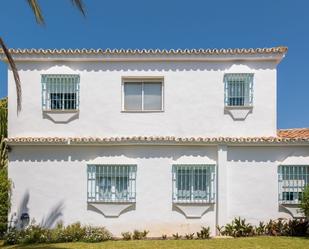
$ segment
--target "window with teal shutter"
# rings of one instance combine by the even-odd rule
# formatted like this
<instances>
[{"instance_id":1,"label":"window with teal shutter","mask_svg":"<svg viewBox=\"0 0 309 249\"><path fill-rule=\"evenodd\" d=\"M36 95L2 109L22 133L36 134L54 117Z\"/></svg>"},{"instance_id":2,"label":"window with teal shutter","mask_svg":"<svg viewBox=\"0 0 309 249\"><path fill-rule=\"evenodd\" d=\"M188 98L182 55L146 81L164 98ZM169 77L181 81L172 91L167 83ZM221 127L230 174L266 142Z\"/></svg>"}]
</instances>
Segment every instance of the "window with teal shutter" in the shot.
<instances>
[{"instance_id":1,"label":"window with teal shutter","mask_svg":"<svg viewBox=\"0 0 309 249\"><path fill-rule=\"evenodd\" d=\"M301 200L302 194L304 189L309 183L309 165L280 165L278 169L279 197L279 203L286 204L299 204Z\"/></svg>"},{"instance_id":2,"label":"window with teal shutter","mask_svg":"<svg viewBox=\"0 0 309 249\"><path fill-rule=\"evenodd\" d=\"M173 202L178 203L213 203L215 202L216 186L215 187L216 182L215 165L198 165L182 164L180 165L173 165Z\"/></svg>"},{"instance_id":3,"label":"window with teal shutter","mask_svg":"<svg viewBox=\"0 0 309 249\"><path fill-rule=\"evenodd\" d=\"M252 106L253 98L253 74L242 73L232 74L229 73L224 75L225 90L225 106L232 107L241 107Z\"/></svg>"},{"instance_id":4,"label":"window with teal shutter","mask_svg":"<svg viewBox=\"0 0 309 249\"><path fill-rule=\"evenodd\" d=\"M135 202L136 192L136 165L88 165L88 202Z\"/></svg>"},{"instance_id":5,"label":"window with teal shutter","mask_svg":"<svg viewBox=\"0 0 309 249\"><path fill-rule=\"evenodd\" d=\"M79 110L79 90L80 76L75 74L46 74L41 76L42 84L42 104L43 110L57 110L61 111L66 110Z\"/></svg>"}]
</instances>

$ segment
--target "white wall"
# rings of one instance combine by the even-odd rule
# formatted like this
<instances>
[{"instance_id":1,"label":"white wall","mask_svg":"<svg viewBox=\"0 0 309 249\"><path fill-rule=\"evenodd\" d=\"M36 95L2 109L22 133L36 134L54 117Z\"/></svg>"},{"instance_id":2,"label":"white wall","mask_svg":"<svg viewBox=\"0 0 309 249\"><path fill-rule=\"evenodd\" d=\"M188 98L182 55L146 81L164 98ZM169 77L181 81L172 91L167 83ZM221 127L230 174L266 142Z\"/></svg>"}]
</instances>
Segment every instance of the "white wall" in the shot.
<instances>
[{"instance_id":1,"label":"white wall","mask_svg":"<svg viewBox=\"0 0 309 249\"><path fill-rule=\"evenodd\" d=\"M20 213L20 206L26 206L31 217L39 223L59 204L63 207L60 211L62 215L58 217L68 224L78 221L87 224L106 226L113 234L120 236L121 232L137 229L145 229L150 230L150 236L160 236L167 233L170 237L173 233L178 232L182 234L199 231L202 225L210 225L213 232L215 228L215 211L209 211L200 219L188 219L178 211L173 211L172 202L172 165L174 161L181 162L189 158L206 163L216 161L216 151L214 147L167 147L163 146L151 147L133 147L14 147L10 154L9 175L13 182L11 215L15 212ZM100 213L88 209L87 202L87 163L99 157L111 161L120 156L136 161L137 166L136 193L136 209L121 215L117 218L106 218ZM29 192L29 201L24 204L23 199Z\"/></svg>"},{"instance_id":2,"label":"white wall","mask_svg":"<svg viewBox=\"0 0 309 249\"><path fill-rule=\"evenodd\" d=\"M22 83L22 112L17 117L16 110L16 93L14 81L11 72L9 72L9 136L123 136L146 135L165 136L276 136L276 67L275 62L225 62L220 62L17 62ZM73 73L80 74L80 112L78 118L66 124L56 123L43 117L41 103L41 74L47 73ZM164 76L164 112L154 113L121 113L121 80L122 76ZM224 91L223 74L228 73L254 73L254 105L252 113L243 121L235 121L224 109Z\"/></svg>"},{"instance_id":3,"label":"white wall","mask_svg":"<svg viewBox=\"0 0 309 249\"><path fill-rule=\"evenodd\" d=\"M61 214L58 218L63 220L67 224L78 221L85 224L104 225L118 237L121 232L136 229L145 229L150 230L150 236L159 236L178 232L182 234L198 231L201 226L210 226L214 235L216 220L216 207L199 218L190 219L172 208L172 163L179 162L208 163L217 161L217 148L205 146L112 146L108 147L40 146L15 146L10 153L9 176L13 181L11 214L18 211L20 206L25 206L31 217L39 223L59 204L63 206L58 210ZM239 216L244 218L253 223L260 221L266 221L271 218L286 217L291 217L279 209L278 202L277 166L287 157L296 152L298 155L309 156L309 150L305 147L287 147L228 147L226 168L227 200L227 221ZM137 165L137 175L136 184L137 188L136 209L121 215L117 218L106 218L102 214L87 209L87 163L99 157L103 160L112 162L119 157L135 161ZM29 200L22 204L27 192L29 193Z\"/></svg>"}]
</instances>

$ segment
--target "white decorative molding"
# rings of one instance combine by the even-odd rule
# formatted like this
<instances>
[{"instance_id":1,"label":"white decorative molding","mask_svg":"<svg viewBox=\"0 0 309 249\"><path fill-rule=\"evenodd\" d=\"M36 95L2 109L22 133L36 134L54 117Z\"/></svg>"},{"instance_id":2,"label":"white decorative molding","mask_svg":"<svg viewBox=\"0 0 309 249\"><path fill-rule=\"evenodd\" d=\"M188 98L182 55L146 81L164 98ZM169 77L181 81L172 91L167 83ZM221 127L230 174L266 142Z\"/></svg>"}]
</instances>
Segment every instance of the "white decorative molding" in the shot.
<instances>
[{"instance_id":1,"label":"white decorative molding","mask_svg":"<svg viewBox=\"0 0 309 249\"><path fill-rule=\"evenodd\" d=\"M48 119L55 123L68 123L78 118L79 116L79 111L43 111L43 118Z\"/></svg>"},{"instance_id":2,"label":"white decorative molding","mask_svg":"<svg viewBox=\"0 0 309 249\"><path fill-rule=\"evenodd\" d=\"M225 111L235 120L245 120L247 117L252 111L252 107L225 107Z\"/></svg>"},{"instance_id":3,"label":"white decorative molding","mask_svg":"<svg viewBox=\"0 0 309 249\"><path fill-rule=\"evenodd\" d=\"M200 218L208 211L213 210L214 206L214 204L212 203L174 203L173 205L175 210L178 210L188 218Z\"/></svg>"},{"instance_id":4,"label":"white decorative molding","mask_svg":"<svg viewBox=\"0 0 309 249\"><path fill-rule=\"evenodd\" d=\"M297 204L281 204L280 206L286 211L294 218L304 218L305 216L304 214L299 207L299 205Z\"/></svg>"},{"instance_id":5,"label":"white decorative molding","mask_svg":"<svg viewBox=\"0 0 309 249\"><path fill-rule=\"evenodd\" d=\"M105 216L108 217L118 217L123 213L126 211L129 211L135 208L135 203L88 203L88 205L94 208Z\"/></svg>"},{"instance_id":6,"label":"white decorative molding","mask_svg":"<svg viewBox=\"0 0 309 249\"><path fill-rule=\"evenodd\" d=\"M298 153L293 153L293 154L285 158L280 164L281 165L309 165L309 156Z\"/></svg>"}]
</instances>

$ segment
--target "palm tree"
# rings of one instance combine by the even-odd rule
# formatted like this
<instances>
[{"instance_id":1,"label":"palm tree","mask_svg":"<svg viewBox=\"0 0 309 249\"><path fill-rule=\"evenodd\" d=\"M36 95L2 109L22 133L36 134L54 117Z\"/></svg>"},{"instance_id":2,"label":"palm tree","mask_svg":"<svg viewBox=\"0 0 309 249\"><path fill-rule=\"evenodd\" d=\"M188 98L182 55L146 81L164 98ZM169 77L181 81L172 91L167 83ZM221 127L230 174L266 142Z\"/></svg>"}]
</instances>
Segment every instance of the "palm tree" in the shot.
<instances>
[{"instance_id":1,"label":"palm tree","mask_svg":"<svg viewBox=\"0 0 309 249\"><path fill-rule=\"evenodd\" d=\"M3 40L1 36L0 38L0 45L5 56L10 66L13 73L14 78L16 87L17 99L17 113L19 113L21 109L22 93L21 87L21 83L17 68L13 58ZM36 21L39 25L44 25L45 23L40 6L37 0L26 0L32 10L35 17ZM84 17L85 15L85 6L83 2L83 0L71 0L72 4L81 12Z\"/></svg>"}]
</instances>

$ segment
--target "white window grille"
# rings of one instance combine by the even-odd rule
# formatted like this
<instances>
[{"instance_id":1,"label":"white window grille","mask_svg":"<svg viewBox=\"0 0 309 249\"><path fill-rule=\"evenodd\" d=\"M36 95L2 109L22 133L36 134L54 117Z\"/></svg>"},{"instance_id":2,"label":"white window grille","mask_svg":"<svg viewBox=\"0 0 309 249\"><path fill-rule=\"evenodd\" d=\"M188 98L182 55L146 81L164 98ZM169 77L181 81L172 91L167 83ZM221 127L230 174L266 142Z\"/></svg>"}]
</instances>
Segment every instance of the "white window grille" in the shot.
<instances>
[{"instance_id":1,"label":"white window grille","mask_svg":"<svg viewBox=\"0 0 309 249\"><path fill-rule=\"evenodd\" d=\"M88 165L88 202L135 202L136 192L136 165Z\"/></svg>"},{"instance_id":2,"label":"white window grille","mask_svg":"<svg viewBox=\"0 0 309 249\"><path fill-rule=\"evenodd\" d=\"M173 202L200 203L214 203L216 196L216 185L215 187L216 179L216 169L215 165L189 165L173 165Z\"/></svg>"},{"instance_id":3,"label":"white window grille","mask_svg":"<svg viewBox=\"0 0 309 249\"><path fill-rule=\"evenodd\" d=\"M231 107L252 106L253 94L253 74L245 74L242 73L238 74L225 74L224 78L225 86L225 105Z\"/></svg>"},{"instance_id":4,"label":"white window grille","mask_svg":"<svg viewBox=\"0 0 309 249\"><path fill-rule=\"evenodd\" d=\"M159 80L125 80L123 83L123 111L163 111L163 82Z\"/></svg>"},{"instance_id":5,"label":"white window grille","mask_svg":"<svg viewBox=\"0 0 309 249\"><path fill-rule=\"evenodd\" d=\"M279 203L286 204L299 204L301 200L303 191L305 187L309 184L309 165L302 166L296 165L298 166L290 165L280 165L278 169L279 191Z\"/></svg>"},{"instance_id":6,"label":"white window grille","mask_svg":"<svg viewBox=\"0 0 309 249\"><path fill-rule=\"evenodd\" d=\"M50 74L41 76L42 84L42 104L43 110L79 110L79 87L80 79L79 75L67 74Z\"/></svg>"}]
</instances>

